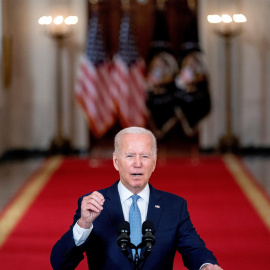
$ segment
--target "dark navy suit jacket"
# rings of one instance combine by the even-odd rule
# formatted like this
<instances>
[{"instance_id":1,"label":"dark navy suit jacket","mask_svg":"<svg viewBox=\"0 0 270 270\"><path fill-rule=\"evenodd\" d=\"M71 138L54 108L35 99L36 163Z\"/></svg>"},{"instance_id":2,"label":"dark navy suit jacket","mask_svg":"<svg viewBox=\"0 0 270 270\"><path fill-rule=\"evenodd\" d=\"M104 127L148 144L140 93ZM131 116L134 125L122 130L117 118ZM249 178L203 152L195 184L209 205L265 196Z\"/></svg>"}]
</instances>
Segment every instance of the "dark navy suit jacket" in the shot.
<instances>
[{"instance_id":1,"label":"dark navy suit jacket","mask_svg":"<svg viewBox=\"0 0 270 270\"><path fill-rule=\"evenodd\" d=\"M153 222L155 230L155 243L150 254L146 259L142 266L141 270L169 270L173 269L173 263L176 251L180 252L182 256L184 264L189 270L198 270L203 263L209 263L216 264L217 262L212 252L207 249L204 243L195 230L191 222L187 207L186 201L182 198L173 194L157 190L150 185L150 194L148 210L146 219ZM87 240L84 244L78 247L74 244L72 227L80 217L80 207L83 196L79 199L78 208L75 215L73 224L70 228L55 245L52 250L51 257L51 262L53 269L75 269L76 267L84 257L83 253L86 252L89 268L95 270L132 270L133 266L121 251L117 243L117 239L119 235L119 229L124 220L120 198L117 187L118 181L115 184L108 188L99 191L105 198L104 208L98 218L93 222L94 228Z\"/></svg>"}]
</instances>

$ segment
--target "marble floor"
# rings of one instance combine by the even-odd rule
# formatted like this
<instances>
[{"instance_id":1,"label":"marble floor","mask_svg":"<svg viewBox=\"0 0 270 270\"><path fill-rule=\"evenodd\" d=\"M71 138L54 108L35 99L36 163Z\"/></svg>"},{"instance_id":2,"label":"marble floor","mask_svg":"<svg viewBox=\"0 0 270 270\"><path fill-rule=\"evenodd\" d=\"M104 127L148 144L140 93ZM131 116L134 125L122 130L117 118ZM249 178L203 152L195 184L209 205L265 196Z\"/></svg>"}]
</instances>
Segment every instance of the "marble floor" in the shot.
<instances>
[{"instance_id":1,"label":"marble floor","mask_svg":"<svg viewBox=\"0 0 270 270\"><path fill-rule=\"evenodd\" d=\"M246 166L258 182L268 195L270 198L270 158L269 154L268 156L259 155L257 156L247 156L243 157L243 160Z\"/></svg>"},{"instance_id":2,"label":"marble floor","mask_svg":"<svg viewBox=\"0 0 270 270\"><path fill-rule=\"evenodd\" d=\"M37 170L42 162L42 157L37 159L31 159L17 160L7 161L0 163L0 212L7 204L16 194L24 184L31 176L35 170Z\"/></svg>"},{"instance_id":3,"label":"marble floor","mask_svg":"<svg viewBox=\"0 0 270 270\"><path fill-rule=\"evenodd\" d=\"M28 158L30 159L19 160L7 161L0 163L0 212L16 194L33 173L39 167L43 160L43 158L34 158L36 159ZM247 156L243 157L243 161L249 170L270 197L270 156Z\"/></svg>"}]
</instances>

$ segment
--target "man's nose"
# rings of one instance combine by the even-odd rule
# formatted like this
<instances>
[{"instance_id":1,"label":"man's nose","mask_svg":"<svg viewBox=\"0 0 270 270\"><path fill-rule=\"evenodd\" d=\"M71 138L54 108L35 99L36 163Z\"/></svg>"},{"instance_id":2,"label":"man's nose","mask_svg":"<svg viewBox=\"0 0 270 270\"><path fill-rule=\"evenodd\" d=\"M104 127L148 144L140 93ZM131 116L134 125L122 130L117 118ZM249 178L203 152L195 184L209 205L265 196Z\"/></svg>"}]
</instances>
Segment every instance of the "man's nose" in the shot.
<instances>
[{"instance_id":1,"label":"man's nose","mask_svg":"<svg viewBox=\"0 0 270 270\"><path fill-rule=\"evenodd\" d=\"M139 167L143 166L142 165L142 160L140 155L136 155L135 158L134 162L134 166Z\"/></svg>"}]
</instances>

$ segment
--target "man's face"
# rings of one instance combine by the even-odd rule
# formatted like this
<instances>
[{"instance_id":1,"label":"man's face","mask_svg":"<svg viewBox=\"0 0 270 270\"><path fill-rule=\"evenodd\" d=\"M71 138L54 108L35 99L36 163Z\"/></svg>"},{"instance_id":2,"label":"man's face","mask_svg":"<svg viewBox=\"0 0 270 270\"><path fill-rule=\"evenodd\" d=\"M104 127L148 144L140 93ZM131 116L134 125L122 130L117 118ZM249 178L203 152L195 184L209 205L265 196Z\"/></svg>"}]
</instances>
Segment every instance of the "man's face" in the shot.
<instances>
[{"instance_id":1,"label":"man's face","mask_svg":"<svg viewBox=\"0 0 270 270\"><path fill-rule=\"evenodd\" d=\"M138 194L141 190L142 191L148 182L151 175L155 168L156 162L156 156L153 151L153 142L151 136L147 134L124 134L120 143L119 152L118 154L114 153L113 156L113 161L115 169L119 171L120 179L124 186L128 189L134 194Z\"/></svg>"}]
</instances>

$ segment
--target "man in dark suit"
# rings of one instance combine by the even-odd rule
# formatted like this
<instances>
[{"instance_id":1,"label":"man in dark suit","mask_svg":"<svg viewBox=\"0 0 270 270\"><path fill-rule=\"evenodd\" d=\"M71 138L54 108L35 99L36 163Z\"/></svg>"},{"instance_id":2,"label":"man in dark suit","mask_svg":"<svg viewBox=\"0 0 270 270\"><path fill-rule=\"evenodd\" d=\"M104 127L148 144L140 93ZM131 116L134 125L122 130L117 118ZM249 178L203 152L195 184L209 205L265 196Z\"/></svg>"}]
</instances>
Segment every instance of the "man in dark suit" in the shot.
<instances>
[{"instance_id":1,"label":"man in dark suit","mask_svg":"<svg viewBox=\"0 0 270 270\"><path fill-rule=\"evenodd\" d=\"M86 252L89 268L95 270L127 270L131 269L156 270L168 270L173 269L173 262L176 251L181 253L184 264L188 269L197 270L222 270L218 264L212 252L208 250L192 225L187 209L187 205L184 199L173 194L157 190L148 183L151 175L156 166L157 150L156 140L153 133L143 128L133 127L121 130L115 137L115 151L113 155L113 163L120 176L120 181L105 189L87 194L79 199L78 205L73 224L70 228L54 246L51 255L51 263L54 269L75 269L84 257L82 253ZM129 244L124 253L118 245L119 229L123 221L129 221L131 226L130 242L137 246L138 242L135 242L134 236L139 230L139 243L142 242L141 224L146 220L152 222L155 239L151 236L154 241L150 254L143 260L139 259L139 264L136 264ZM139 253L142 259L145 254L145 246L140 246ZM139 219L139 225L134 229L134 220ZM137 202L132 199L134 194L138 195Z\"/></svg>"}]
</instances>

